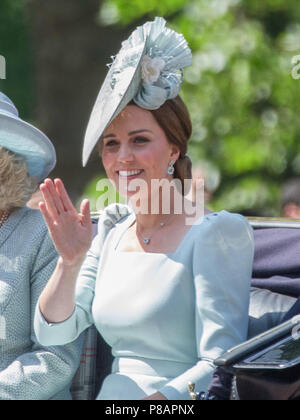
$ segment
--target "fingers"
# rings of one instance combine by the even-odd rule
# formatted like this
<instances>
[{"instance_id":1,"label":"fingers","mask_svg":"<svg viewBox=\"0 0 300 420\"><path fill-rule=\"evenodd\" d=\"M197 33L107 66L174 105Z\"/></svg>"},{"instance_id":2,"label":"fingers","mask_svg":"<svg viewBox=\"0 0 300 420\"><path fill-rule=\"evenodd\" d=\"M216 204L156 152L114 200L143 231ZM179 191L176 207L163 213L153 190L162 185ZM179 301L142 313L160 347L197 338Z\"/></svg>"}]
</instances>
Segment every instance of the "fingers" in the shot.
<instances>
[{"instance_id":1,"label":"fingers","mask_svg":"<svg viewBox=\"0 0 300 420\"><path fill-rule=\"evenodd\" d=\"M54 217L61 214L66 211L72 211L75 213L77 213L66 191L62 181L60 179L56 179L53 184L52 179L47 179L41 184L40 189L44 198L48 212Z\"/></svg>"},{"instance_id":2,"label":"fingers","mask_svg":"<svg viewBox=\"0 0 300 420\"><path fill-rule=\"evenodd\" d=\"M80 209L80 211L82 215L82 224L86 226L87 225L91 223L90 210L90 204L88 199L84 199L81 204Z\"/></svg>"},{"instance_id":3,"label":"fingers","mask_svg":"<svg viewBox=\"0 0 300 420\"><path fill-rule=\"evenodd\" d=\"M51 229L52 225L53 225L53 221L47 210L46 206L44 202L40 202L39 204L39 208L49 229Z\"/></svg>"},{"instance_id":4,"label":"fingers","mask_svg":"<svg viewBox=\"0 0 300 420\"><path fill-rule=\"evenodd\" d=\"M54 184L51 179L46 179L45 182L47 186L52 197L53 201L58 213L60 214L65 210L60 196Z\"/></svg>"},{"instance_id":5,"label":"fingers","mask_svg":"<svg viewBox=\"0 0 300 420\"><path fill-rule=\"evenodd\" d=\"M46 179L41 185L40 187L45 203L40 203L39 207L48 225L48 226L55 221L56 221L58 216L64 214L69 213L69 215L75 215L78 220L81 221L82 225L87 226L91 223L90 211L90 207L89 200L86 199L82 201L80 208L81 215L78 215L77 211L73 205L67 193L63 183L60 179L56 179L53 184L52 179Z\"/></svg>"},{"instance_id":6,"label":"fingers","mask_svg":"<svg viewBox=\"0 0 300 420\"><path fill-rule=\"evenodd\" d=\"M71 211L75 210L75 209L72 203L61 179L55 179L54 183L55 183L56 190L59 195L63 206L66 211Z\"/></svg>"},{"instance_id":7,"label":"fingers","mask_svg":"<svg viewBox=\"0 0 300 420\"><path fill-rule=\"evenodd\" d=\"M50 179L46 179L40 186L40 189L43 195L43 196L48 213L54 218L56 218L60 213L63 209L63 205L59 203L59 197L58 199L57 194L55 191L54 185Z\"/></svg>"}]
</instances>

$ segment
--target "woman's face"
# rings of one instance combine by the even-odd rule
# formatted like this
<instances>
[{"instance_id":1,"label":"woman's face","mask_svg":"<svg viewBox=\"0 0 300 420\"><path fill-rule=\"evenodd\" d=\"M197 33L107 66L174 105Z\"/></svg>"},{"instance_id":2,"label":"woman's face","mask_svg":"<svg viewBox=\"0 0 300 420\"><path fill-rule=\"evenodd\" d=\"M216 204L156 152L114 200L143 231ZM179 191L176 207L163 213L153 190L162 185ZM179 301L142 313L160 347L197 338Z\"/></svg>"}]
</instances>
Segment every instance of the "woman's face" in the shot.
<instances>
[{"instance_id":1,"label":"woman's face","mask_svg":"<svg viewBox=\"0 0 300 420\"><path fill-rule=\"evenodd\" d=\"M140 108L134 105L128 105L115 119L107 128L104 133L101 140L102 160L108 177L114 184L120 193L129 197L135 193L127 190L128 183L132 180L136 179L146 181L149 193L151 190L151 180L156 179L160 180L166 178L171 181L173 177L167 174L167 169L172 159L175 162L178 158L180 153L179 148L175 145L169 143L163 130L156 121L151 112Z\"/></svg>"}]
</instances>

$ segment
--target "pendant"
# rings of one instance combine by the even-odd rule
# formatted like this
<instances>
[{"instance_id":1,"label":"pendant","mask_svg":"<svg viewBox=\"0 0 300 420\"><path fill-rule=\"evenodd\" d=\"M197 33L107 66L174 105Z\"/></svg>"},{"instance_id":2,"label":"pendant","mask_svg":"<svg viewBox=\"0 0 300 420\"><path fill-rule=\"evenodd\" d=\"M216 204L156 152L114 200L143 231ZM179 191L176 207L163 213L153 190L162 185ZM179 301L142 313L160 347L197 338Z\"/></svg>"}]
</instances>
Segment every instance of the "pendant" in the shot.
<instances>
[{"instance_id":1,"label":"pendant","mask_svg":"<svg viewBox=\"0 0 300 420\"><path fill-rule=\"evenodd\" d=\"M144 238L143 237L143 241L147 246L150 242L150 238L146 238L148 237Z\"/></svg>"}]
</instances>

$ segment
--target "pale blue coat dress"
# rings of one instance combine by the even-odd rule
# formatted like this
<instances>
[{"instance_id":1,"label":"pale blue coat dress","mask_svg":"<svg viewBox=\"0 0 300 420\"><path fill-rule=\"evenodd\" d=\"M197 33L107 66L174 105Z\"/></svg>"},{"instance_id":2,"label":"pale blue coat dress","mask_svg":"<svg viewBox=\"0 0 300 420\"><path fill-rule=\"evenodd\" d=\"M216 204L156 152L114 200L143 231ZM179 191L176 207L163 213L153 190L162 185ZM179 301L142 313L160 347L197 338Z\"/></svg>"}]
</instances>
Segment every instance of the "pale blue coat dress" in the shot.
<instances>
[{"instance_id":1,"label":"pale blue coat dress","mask_svg":"<svg viewBox=\"0 0 300 420\"><path fill-rule=\"evenodd\" d=\"M213 360L229 348L247 339L250 284L254 249L252 230L244 217L223 211L206 215L201 223L192 226L175 252L170 254L134 252L123 252L118 250L118 241L136 218L128 207L120 205L110 205L99 219L98 235L94 240L78 278L76 296L76 308L70 318L61 323L47 324L37 306L35 328L38 339L45 345L70 343L87 327L94 324L112 349L114 360L111 373L104 381L97 399L139 399L158 391L171 400L189 399L188 382L196 383L196 389L206 391L214 370Z\"/></svg>"},{"instance_id":2,"label":"pale blue coat dress","mask_svg":"<svg viewBox=\"0 0 300 420\"><path fill-rule=\"evenodd\" d=\"M37 341L33 328L33 321L36 304L41 293L55 268L58 256L40 212L25 207L14 211L0 230L0 400L30 400L71 399L70 386L73 377L79 365L81 352L81 337L74 342L65 346L53 347L44 347Z\"/></svg>"}]
</instances>

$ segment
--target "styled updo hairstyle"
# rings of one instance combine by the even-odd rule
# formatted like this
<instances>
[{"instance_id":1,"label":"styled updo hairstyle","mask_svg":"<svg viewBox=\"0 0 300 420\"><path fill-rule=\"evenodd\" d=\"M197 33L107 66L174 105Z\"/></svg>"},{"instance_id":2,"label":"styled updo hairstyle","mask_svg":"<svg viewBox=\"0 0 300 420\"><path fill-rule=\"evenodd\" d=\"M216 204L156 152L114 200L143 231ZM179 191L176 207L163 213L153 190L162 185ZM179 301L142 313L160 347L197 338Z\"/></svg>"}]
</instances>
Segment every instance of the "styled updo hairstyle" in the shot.
<instances>
[{"instance_id":1,"label":"styled updo hairstyle","mask_svg":"<svg viewBox=\"0 0 300 420\"><path fill-rule=\"evenodd\" d=\"M159 125L164 131L170 143L175 144L180 149L180 156L174 166L175 170L174 174L174 178L177 178L181 181L183 189L185 179L192 179L192 163L189 157L186 155L188 143L192 133L192 125L189 113L187 108L180 96L178 96L173 99L167 100L159 109L150 111Z\"/></svg>"},{"instance_id":2,"label":"styled updo hairstyle","mask_svg":"<svg viewBox=\"0 0 300 420\"><path fill-rule=\"evenodd\" d=\"M4 211L8 211L25 206L31 196L38 186L38 182L31 176L27 172L27 167L25 161L20 157L0 146L0 210Z\"/></svg>"}]
</instances>

